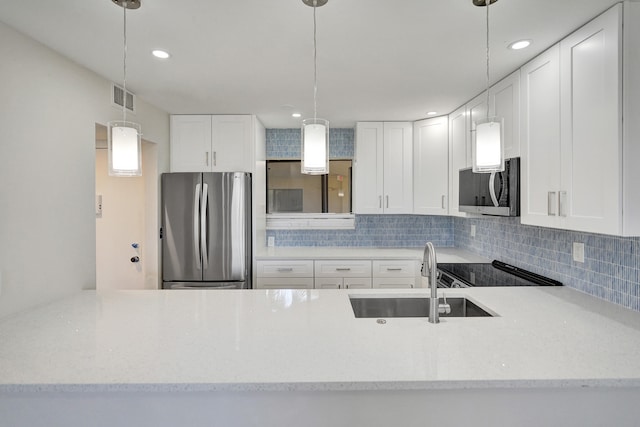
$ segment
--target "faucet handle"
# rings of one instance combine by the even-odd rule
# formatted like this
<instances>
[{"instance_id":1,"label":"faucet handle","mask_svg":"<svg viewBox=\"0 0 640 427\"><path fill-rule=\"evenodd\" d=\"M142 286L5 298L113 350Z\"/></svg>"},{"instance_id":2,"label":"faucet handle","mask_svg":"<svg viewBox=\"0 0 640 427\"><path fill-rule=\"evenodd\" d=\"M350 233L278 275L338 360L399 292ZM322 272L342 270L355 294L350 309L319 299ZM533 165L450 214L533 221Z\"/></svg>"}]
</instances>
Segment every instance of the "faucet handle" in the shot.
<instances>
[{"instance_id":1,"label":"faucet handle","mask_svg":"<svg viewBox=\"0 0 640 427\"><path fill-rule=\"evenodd\" d=\"M438 306L438 313L441 314L450 314L451 312L451 307L447 302L446 297L444 294L443 297L444 303L440 303Z\"/></svg>"}]
</instances>

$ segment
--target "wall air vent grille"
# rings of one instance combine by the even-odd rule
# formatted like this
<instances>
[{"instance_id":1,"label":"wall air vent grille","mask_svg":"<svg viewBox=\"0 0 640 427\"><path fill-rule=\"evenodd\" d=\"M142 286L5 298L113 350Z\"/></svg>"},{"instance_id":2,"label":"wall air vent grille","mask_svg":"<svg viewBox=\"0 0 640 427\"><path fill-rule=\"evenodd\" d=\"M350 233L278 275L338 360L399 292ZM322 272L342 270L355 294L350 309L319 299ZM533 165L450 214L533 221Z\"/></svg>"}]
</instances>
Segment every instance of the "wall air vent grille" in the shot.
<instances>
[{"instance_id":1,"label":"wall air vent grille","mask_svg":"<svg viewBox=\"0 0 640 427\"><path fill-rule=\"evenodd\" d=\"M119 86L112 82L112 91L111 89L112 98L111 100L113 105L119 108L122 108L124 102L125 96L123 88ZM129 112L136 113L136 98L134 94L128 91L126 93L126 107Z\"/></svg>"}]
</instances>

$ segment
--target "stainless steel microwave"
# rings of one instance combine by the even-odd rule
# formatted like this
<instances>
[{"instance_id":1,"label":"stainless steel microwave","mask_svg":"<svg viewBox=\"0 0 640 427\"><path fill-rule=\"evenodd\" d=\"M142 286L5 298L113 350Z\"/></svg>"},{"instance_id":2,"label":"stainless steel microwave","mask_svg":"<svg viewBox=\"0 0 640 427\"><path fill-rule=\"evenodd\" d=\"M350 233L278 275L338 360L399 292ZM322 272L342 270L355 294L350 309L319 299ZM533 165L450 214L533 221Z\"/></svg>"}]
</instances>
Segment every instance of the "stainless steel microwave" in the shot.
<instances>
[{"instance_id":1,"label":"stainless steel microwave","mask_svg":"<svg viewBox=\"0 0 640 427\"><path fill-rule=\"evenodd\" d=\"M473 173L471 168L459 170L459 210L463 212L500 216L520 216L520 158L516 157L505 160L505 168L504 172L484 173Z\"/></svg>"}]
</instances>

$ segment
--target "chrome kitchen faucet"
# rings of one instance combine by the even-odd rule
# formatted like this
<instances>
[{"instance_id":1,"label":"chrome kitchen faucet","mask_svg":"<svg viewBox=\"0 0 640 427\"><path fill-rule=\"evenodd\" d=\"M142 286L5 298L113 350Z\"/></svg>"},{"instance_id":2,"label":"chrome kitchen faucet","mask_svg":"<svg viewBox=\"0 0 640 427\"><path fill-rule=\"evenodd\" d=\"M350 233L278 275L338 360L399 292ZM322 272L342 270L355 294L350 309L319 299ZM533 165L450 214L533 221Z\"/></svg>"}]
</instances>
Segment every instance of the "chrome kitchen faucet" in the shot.
<instances>
[{"instance_id":1,"label":"chrome kitchen faucet","mask_svg":"<svg viewBox=\"0 0 640 427\"><path fill-rule=\"evenodd\" d=\"M438 303L437 290L437 265L435 248L431 242L427 242L424 249L421 273L422 277L429 277L430 294L429 323L439 323L439 313L450 313L451 309L448 303L440 304Z\"/></svg>"}]
</instances>

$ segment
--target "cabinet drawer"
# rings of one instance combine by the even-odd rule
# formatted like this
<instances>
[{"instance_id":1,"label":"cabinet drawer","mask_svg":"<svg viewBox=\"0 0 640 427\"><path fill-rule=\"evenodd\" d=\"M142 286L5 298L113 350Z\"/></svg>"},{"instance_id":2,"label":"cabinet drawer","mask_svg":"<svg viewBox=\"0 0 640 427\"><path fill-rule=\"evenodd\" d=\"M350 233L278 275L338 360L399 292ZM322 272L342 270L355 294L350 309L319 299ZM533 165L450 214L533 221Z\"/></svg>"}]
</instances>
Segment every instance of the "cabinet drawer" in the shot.
<instances>
[{"instance_id":1,"label":"cabinet drawer","mask_svg":"<svg viewBox=\"0 0 640 427\"><path fill-rule=\"evenodd\" d=\"M411 278L373 278L373 288L382 289L391 289L416 288L416 281L415 277Z\"/></svg>"},{"instance_id":2,"label":"cabinet drawer","mask_svg":"<svg viewBox=\"0 0 640 427\"><path fill-rule=\"evenodd\" d=\"M313 289L314 283L313 278L309 277L295 278L267 278L257 277L256 289Z\"/></svg>"},{"instance_id":3,"label":"cabinet drawer","mask_svg":"<svg viewBox=\"0 0 640 427\"><path fill-rule=\"evenodd\" d=\"M282 278L289 277L306 277L313 278L313 260L289 260L291 261L283 260L272 261L257 261L257 277L278 277Z\"/></svg>"},{"instance_id":4,"label":"cabinet drawer","mask_svg":"<svg viewBox=\"0 0 640 427\"><path fill-rule=\"evenodd\" d=\"M315 277L371 277L371 261L367 260L349 260L345 261L322 260L318 261L315 261Z\"/></svg>"},{"instance_id":5,"label":"cabinet drawer","mask_svg":"<svg viewBox=\"0 0 640 427\"><path fill-rule=\"evenodd\" d=\"M332 277L324 278L323 277L314 279L314 287L317 289L370 289L372 286L372 282L371 278L330 278Z\"/></svg>"},{"instance_id":6,"label":"cabinet drawer","mask_svg":"<svg viewBox=\"0 0 640 427\"><path fill-rule=\"evenodd\" d=\"M373 277L383 278L392 277L397 277L401 278L408 277L415 278L418 273L417 266L417 262L414 260L373 260Z\"/></svg>"}]
</instances>

